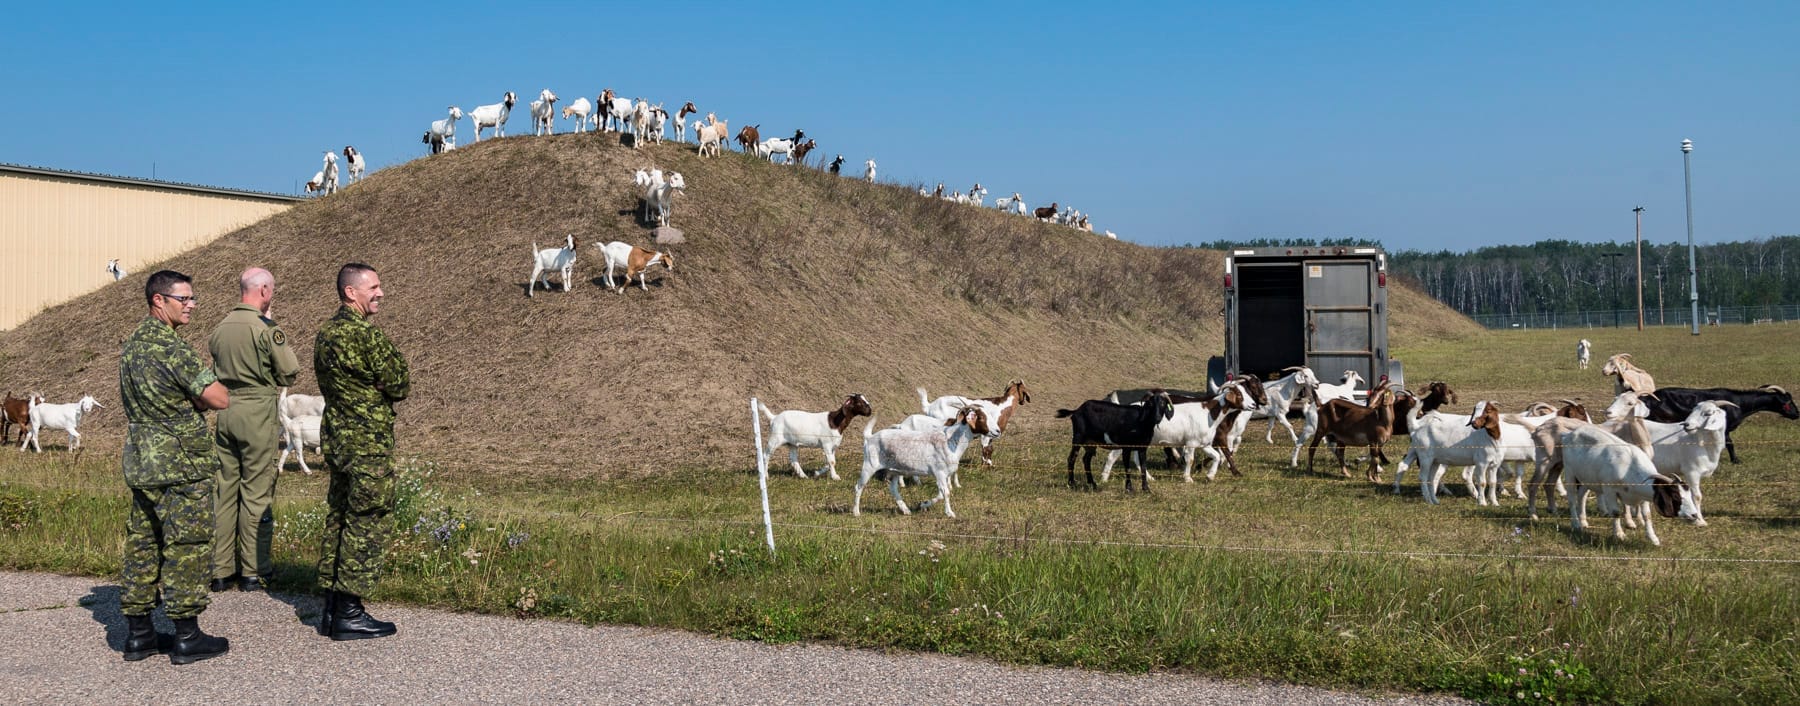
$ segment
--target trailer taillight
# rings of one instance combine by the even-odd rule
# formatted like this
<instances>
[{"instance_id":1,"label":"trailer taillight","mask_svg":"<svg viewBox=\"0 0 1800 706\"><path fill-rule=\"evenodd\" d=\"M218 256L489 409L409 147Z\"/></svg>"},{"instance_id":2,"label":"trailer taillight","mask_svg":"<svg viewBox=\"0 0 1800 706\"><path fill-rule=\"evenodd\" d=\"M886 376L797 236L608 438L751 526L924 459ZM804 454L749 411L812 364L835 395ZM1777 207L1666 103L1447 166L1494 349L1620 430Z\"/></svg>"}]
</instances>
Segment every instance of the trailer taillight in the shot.
<instances>
[{"instance_id":1,"label":"trailer taillight","mask_svg":"<svg viewBox=\"0 0 1800 706\"><path fill-rule=\"evenodd\" d=\"M1232 274L1228 272L1224 276L1224 289L1231 289L1233 286L1233 278Z\"/></svg>"},{"instance_id":2,"label":"trailer taillight","mask_svg":"<svg viewBox=\"0 0 1800 706\"><path fill-rule=\"evenodd\" d=\"M1387 281L1387 277L1385 272L1378 272L1378 288L1385 288Z\"/></svg>"}]
</instances>

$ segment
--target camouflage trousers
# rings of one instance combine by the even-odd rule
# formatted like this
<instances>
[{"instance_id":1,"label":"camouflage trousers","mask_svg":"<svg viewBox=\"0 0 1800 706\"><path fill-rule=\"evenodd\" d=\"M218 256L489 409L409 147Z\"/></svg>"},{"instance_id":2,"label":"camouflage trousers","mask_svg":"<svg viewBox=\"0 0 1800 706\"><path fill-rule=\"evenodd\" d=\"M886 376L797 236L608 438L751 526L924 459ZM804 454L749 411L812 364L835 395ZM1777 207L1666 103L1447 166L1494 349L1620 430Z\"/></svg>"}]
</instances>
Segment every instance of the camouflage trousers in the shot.
<instances>
[{"instance_id":1,"label":"camouflage trousers","mask_svg":"<svg viewBox=\"0 0 1800 706\"><path fill-rule=\"evenodd\" d=\"M331 476L327 499L329 510L325 521L323 545L318 571L319 586L323 588L366 597L378 581L383 557L392 530L390 516L396 504L396 481L390 457L385 455L327 454L326 459Z\"/></svg>"},{"instance_id":2,"label":"camouflage trousers","mask_svg":"<svg viewBox=\"0 0 1800 706\"><path fill-rule=\"evenodd\" d=\"M211 572L211 541L213 533L213 480L206 480L147 489L132 489L128 511L122 568L121 612L126 615L148 615L155 607L160 586L166 614L172 619L190 618L199 615L210 602L207 585Z\"/></svg>"}]
</instances>

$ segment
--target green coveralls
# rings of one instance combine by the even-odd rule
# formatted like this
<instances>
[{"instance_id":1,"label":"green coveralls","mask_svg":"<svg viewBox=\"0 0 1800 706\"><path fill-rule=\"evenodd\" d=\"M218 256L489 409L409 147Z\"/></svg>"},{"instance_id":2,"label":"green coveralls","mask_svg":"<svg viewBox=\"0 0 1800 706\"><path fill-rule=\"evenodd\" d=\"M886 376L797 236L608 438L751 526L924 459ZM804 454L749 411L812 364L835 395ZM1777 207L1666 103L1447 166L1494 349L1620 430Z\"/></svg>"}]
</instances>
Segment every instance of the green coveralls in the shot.
<instances>
[{"instance_id":1,"label":"green coveralls","mask_svg":"<svg viewBox=\"0 0 1800 706\"><path fill-rule=\"evenodd\" d=\"M268 576L273 570L270 554L273 531L272 507L279 468L275 467L280 429L277 408L280 388L292 385L300 366L281 329L250 305L241 303L229 312L208 340L214 371L230 392L230 406L218 413L213 445L222 467L216 481L212 578Z\"/></svg>"},{"instance_id":2,"label":"green coveralls","mask_svg":"<svg viewBox=\"0 0 1800 706\"><path fill-rule=\"evenodd\" d=\"M212 370L204 366L197 351L180 338L172 327L152 317L144 319L122 347L119 376L120 399L129 425L121 462L124 479L130 491L121 575L121 612L128 616L149 615L157 603L159 584L166 613L170 619L194 618L208 605L207 580L213 522L213 484L217 463L206 422L192 404L216 379Z\"/></svg>"}]
</instances>

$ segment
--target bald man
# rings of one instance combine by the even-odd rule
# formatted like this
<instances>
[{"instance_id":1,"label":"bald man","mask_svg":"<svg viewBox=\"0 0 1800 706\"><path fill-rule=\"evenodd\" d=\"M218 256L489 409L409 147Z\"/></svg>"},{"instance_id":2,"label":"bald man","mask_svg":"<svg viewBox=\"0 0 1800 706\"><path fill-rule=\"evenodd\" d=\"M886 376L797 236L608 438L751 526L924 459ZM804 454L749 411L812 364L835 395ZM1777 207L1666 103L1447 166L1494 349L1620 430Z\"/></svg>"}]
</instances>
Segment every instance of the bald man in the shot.
<instances>
[{"instance_id":1,"label":"bald man","mask_svg":"<svg viewBox=\"0 0 1800 706\"><path fill-rule=\"evenodd\" d=\"M229 590L235 582L244 591L262 590L273 570L270 555L273 528L272 505L276 487L279 426L277 410L280 389L292 384L300 367L283 331L269 318L274 292L274 276L263 268L250 268L240 275L240 302L214 330L209 342L215 373L228 390L232 405L218 415L213 448L222 465L216 482L211 591Z\"/></svg>"}]
</instances>

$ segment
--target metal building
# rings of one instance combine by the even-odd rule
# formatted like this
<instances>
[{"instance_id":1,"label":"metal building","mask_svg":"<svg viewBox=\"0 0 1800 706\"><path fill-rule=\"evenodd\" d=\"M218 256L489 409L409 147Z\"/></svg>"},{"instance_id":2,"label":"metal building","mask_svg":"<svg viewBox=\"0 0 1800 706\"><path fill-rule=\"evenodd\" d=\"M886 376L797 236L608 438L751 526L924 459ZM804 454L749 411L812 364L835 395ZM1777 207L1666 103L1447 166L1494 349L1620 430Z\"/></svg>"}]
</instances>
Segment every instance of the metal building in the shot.
<instances>
[{"instance_id":1,"label":"metal building","mask_svg":"<svg viewBox=\"0 0 1800 706\"><path fill-rule=\"evenodd\" d=\"M10 329L48 307L95 290L114 280L105 267L112 258L131 273L291 207L302 198L284 195L12 165L0 164L0 330Z\"/></svg>"}]
</instances>

